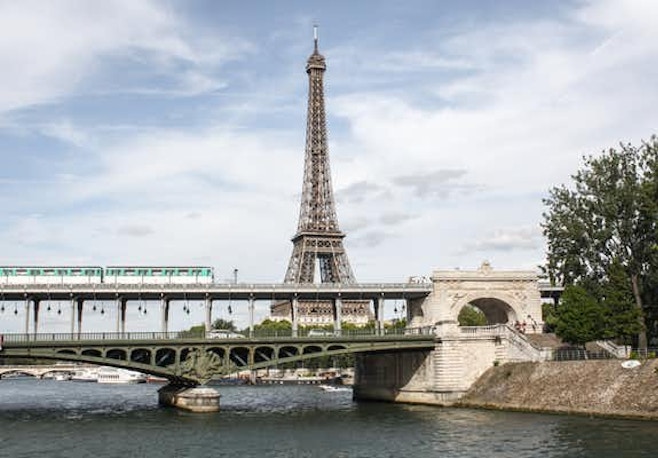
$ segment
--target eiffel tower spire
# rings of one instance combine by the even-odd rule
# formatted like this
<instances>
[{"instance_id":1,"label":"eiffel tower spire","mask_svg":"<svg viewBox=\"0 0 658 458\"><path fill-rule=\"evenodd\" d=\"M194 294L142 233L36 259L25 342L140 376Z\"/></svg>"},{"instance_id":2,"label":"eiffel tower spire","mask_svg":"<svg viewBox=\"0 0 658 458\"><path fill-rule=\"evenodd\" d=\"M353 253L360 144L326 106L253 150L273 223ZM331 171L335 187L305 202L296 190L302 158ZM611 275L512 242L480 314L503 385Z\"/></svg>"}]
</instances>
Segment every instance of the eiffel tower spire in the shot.
<instances>
[{"instance_id":1,"label":"eiffel tower spire","mask_svg":"<svg viewBox=\"0 0 658 458\"><path fill-rule=\"evenodd\" d=\"M342 241L346 235L340 231L336 214L330 171L323 84L323 79L326 69L325 58L318 51L317 27L314 27L314 51L307 60L306 69L309 82L304 174L297 234L292 238L293 250L285 277L285 283L313 283L316 269L316 263L319 263L320 281L324 283L354 283L355 281Z\"/></svg>"}]
</instances>

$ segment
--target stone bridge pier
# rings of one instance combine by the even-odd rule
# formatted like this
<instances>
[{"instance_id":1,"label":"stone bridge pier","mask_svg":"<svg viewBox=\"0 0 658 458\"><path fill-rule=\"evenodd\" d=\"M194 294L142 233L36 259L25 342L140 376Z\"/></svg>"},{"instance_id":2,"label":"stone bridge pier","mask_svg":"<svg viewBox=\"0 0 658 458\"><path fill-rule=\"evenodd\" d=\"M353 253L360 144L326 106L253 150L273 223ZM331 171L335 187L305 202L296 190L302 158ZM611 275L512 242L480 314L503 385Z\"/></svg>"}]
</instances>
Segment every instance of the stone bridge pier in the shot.
<instances>
[{"instance_id":1,"label":"stone bridge pier","mask_svg":"<svg viewBox=\"0 0 658 458\"><path fill-rule=\"evenodd\" d=\"M485 371L494 365L514 361L538 361L547 357L527 339L526 334L542 332L541 298L537 274L532 271L495 271L486 261L476 270L436 270L431 277L433 288L429 297L408 302L408 317L410 326L434 326L435 345L433 350L357 354L354 393L356 399L384 400L388 401L448 405L458 400ZM460 311L467 306L479 308L487 319L487 326L471 327L460 326L458 319Z\"/></svg>"}]
</instances>

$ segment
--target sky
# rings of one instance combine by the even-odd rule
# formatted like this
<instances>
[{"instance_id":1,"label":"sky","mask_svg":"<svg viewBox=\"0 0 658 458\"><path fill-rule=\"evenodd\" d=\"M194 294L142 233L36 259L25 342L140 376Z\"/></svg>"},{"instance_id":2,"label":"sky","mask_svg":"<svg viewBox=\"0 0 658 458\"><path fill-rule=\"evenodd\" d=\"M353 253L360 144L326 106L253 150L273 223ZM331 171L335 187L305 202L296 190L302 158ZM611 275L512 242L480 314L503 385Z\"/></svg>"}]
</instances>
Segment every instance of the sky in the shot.
<instances>
[{"instance_id":1,"label":"sky","mask_svg":"<svg viewBox=\"0 0 658 458\"><path fill-rule=\"evenodd\" d=\"M545 244L540 227L544 199L552 187L568 182L584 157L625 142L636 144L658 132L658 2L651 0L473 0L451 1L418 0L366 2L318 1L106 0L100 3L81 0L0 0L0 265L201 265L214 267L216 280L229 281L237 268L240 282L282 282L297 225L303 168L307 93L306 61L313 48L313 25L318 23L320 52L326 57L325 92L331 165L338 217L352 269L359 282L399 282L416 275L430 276L434 269L475 269L486 259L497 269L535 269L545 261Z\"/></svg>"}]
</instances>

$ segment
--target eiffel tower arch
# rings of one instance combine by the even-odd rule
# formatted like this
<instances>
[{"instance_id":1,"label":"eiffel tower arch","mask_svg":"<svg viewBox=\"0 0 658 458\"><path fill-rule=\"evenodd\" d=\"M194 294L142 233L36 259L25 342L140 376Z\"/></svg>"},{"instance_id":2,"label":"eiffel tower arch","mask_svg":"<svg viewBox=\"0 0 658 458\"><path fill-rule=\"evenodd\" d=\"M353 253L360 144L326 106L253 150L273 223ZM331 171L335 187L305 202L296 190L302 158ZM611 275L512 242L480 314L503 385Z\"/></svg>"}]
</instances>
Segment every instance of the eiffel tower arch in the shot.
<instances>
[{"instance_id":1,"label":"eiffel tower arch","mask_svg":"<svg viewBox=\"0 0 658 458\"><path fill-rule=\"evenodd\" d=\"M314 49L306 64L306 72L308 76L308 99L304 172L297 232L292 239L293 247L285 277L284 283L315 283L318 270L320 283L337 283L350 284L356 282L343 242L345 235L339 227L331 178L324 94L324 76L326 69L325 57L318 52L317 27L314 31ZM325 301L307 301L293 304L288 302L272 304L272 319L292 319L294 328L298 324L313 325L340 324L340 319L357 324L365 324L374 317L369 306L369 301L353 301L337 304Z\"/></svg>"}]
</instances>

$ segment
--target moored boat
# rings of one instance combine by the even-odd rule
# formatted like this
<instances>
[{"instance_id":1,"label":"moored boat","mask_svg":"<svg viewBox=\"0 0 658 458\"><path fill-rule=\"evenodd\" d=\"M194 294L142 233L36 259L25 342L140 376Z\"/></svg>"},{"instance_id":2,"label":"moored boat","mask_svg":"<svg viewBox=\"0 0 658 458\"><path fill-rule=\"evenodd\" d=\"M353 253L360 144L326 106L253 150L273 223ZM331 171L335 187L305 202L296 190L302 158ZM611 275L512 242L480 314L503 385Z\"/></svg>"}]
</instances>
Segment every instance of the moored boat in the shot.
<instances>
[{"instance_id":1,"label":"moored boat","mask_svg":"<svg viewBox=\"0 0 658 458\"><path fill-rule=\"evenodd\" d=\"M106 367L101 367L98 371L98 383L107 384L128 384L145 383L147 379L146 375L141 373L120 368Z\"/></svg>"}]
</instances>

